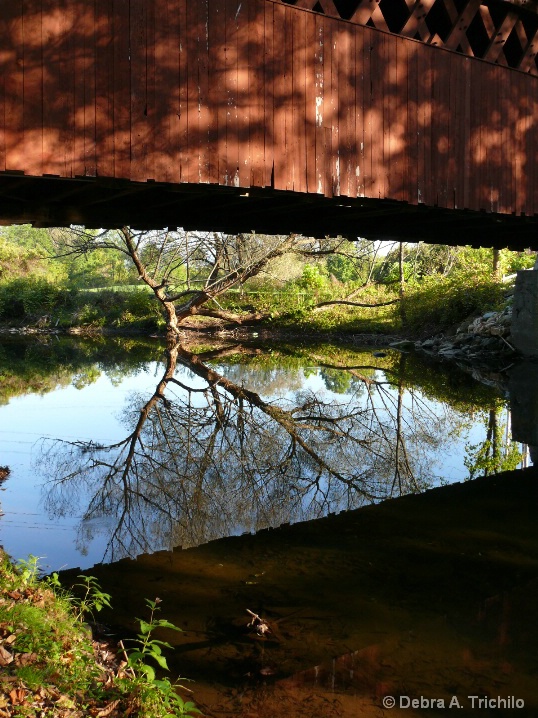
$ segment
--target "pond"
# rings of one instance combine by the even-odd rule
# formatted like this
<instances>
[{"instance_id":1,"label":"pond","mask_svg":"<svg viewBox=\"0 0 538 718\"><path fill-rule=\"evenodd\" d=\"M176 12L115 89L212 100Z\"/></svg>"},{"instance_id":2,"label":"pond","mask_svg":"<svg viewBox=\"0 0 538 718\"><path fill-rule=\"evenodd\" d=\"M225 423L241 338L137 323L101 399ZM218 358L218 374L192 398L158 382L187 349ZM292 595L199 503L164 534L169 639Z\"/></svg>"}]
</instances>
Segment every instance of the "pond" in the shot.
<instances>
[{"instance_id":1,"label":"pond","mask_svg":"<svg viewBox=\"0 0 538 718\"><path fill-rule=\"evenodd\" d=\"M196 679L195 697L209 714L264 715L294 715L377 714L388 675L407 675L406 661L418 660L411 634L424 619L443 643L443 651L464 651L446 624L439 635L439 615L430 608L447 602L424 585L433 567L414 551L413 540L433 547L466 514L458 500L457 518L427 490L452 483L467 507L485 500L464 480L522 466L527 460L527 447L511 439L508 401L497 387L480 384L454 366L443 368L391 349L366 347L234 344L223 340L213 345L164 347L157 340L119 339L79 339L52 336L36 341L3 338L0 354L2 385L0 463L11 470L1 492L0 542L11 556L39 555L44 570L89 569L114 596L114 613L107 620L130 632L144 609L144 598L163 597L163 612L183 629L172 660L182 674ZM451 679L457 686L463 662L441 669L435 646L417 640L420 654L437 677L445 673L443 696ZM477 567L464 567L471 583L454 602L478 601ZM272 635L260 636L246 628L249 610L267 618ZM481 540L492 530L467 514ZM388 551L401 557L383 579ZM385 500L419 494L420 505ZM436 535L424 534L424 517L437 523ZM482 675L498 668L482 665ZM418 586L424 594L415 606Z\"/></svg>"}]
</instances>

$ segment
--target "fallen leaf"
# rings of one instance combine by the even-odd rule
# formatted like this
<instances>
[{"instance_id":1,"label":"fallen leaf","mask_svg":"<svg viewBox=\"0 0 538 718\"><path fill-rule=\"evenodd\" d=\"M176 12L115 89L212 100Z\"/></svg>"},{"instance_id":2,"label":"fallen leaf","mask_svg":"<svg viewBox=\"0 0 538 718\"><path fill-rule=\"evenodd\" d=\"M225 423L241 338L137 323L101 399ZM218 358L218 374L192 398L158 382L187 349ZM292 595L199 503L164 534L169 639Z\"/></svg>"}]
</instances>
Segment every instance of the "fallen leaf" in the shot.
<instances>
[{"instance_id":1,"label":"fallen leaf","mask_svg":"<svg viewBox=\"0 0 538 718\"><path fill-rule=\"evenodd\" d=\"M13 705L17 705L23 703L25 699L26 695L26 691L21 688L14 688L10 693L10 698Z\"/></svg>"},{"instance_id":2,"label":"fallen leaf","mask_svg":"<svg viewBox=\"0 0 538 718\"><path fill-rule=\"evenodd\" d=\"M0 644L0 666L6 666L10 664L14 659L13 655L2 646Z\"/></svg>"},{"instance_id":3,"label":"fallen leaf","mask_svg":"<svg viewBox=\"0 0 538 718\"><path fill-rule=\"evenodd\" d=\"M107 707L103 709L98 712L96 718L105 718L111 714L117 707L120 703L119 699L116 700L111 702Z\"/></svg>"},{"instance_id":4,"label":"fallen leaf","mask_svg":"<svg viewBox=\"0 0 538 718\"><path fill-rule=\"evenodd\" d=\"M38 661L38 654L31 652L33 653L26 653L18 654L15 659L16 666L25 666L30 665Z\"/></svg>"}]
</instances>

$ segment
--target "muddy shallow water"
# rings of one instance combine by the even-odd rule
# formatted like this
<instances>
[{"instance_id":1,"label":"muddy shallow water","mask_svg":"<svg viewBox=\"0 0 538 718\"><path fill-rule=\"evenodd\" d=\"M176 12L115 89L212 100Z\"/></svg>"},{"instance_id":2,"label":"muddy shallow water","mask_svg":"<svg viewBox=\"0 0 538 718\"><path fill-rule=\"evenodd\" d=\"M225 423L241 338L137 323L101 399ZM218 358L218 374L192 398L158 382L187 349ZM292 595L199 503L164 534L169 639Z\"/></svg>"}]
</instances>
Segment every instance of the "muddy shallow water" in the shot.
<instances>
[{"instance_id":1,"label":"muddy shallow water","mask_svg":"<svg viewBox=\"0 0 538 718\"><path fill-rule=\"evenodd\" d=\"M135 630L133 615L144 616L144 596L162 598L162 614L185 631L165 634L176 649L169 659L177 672L195 680L187 685L206 715L244 718L448 715L460 705L459 715L538 715L538 622L538 536L537 527L538 471L533 468L437 489L326 518L244 536L218 540L196 548L166 552L93 568L91 572L114 597L114 613L106 618L125 632ZM247 608L265 618L272 631L263 638L249 630ZM396 707L389 711L382 704L395 696ZM415 699L430 708L414 708Z\"/></svg>"}]
</instances>

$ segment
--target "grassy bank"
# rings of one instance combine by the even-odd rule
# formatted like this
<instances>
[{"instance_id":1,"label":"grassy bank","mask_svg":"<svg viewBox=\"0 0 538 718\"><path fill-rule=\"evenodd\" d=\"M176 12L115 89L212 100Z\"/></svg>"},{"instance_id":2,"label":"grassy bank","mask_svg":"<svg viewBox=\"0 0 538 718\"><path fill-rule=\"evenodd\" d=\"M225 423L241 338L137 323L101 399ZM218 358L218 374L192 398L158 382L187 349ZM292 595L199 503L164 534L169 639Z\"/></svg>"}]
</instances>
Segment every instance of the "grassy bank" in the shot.
<instances>
[{"instance_id":1,"label":"grassy bank","mask_svg":"<svg viewBox=\"0 0 538 718\"><path fill-rule=\"evenodd\" d=\"M264 316L258 326L279 329L299 328L311 332L360 334L366 333L415 336L442 332L471 316L500 307L504 302L507 289L503 282L432 277L418 283L408 282L402 301L394 285L377 284L359 289L353 299L354 305L341 303L344 297L354 291L353 286L324 285L307 289L294 283L279 289L261 286L241 292L231 291L219 299L219 307L239 315L257 312ZM157 301L147 289L141 286L80 290L62 288L43 279L19 279L0 285L0 323L8 326L66 330L77 326L94 332L106 329L120 331L165 332L165 321ZM215 326L215 320L207 321L203 316L188 320L189 325L199 327Z\"/></svg>"},{"instance_id":2,"label":"grassy bank","mask_svg":"<svg viewBox=\"0 0 538 718\"><path fill-rule=\"evenodd\" d=\"M139 718L160 718L166 716L189 716L197 712L194 705L181 699L168 679L157 678L151 660L162 668L168 668L160 647L166 645L152 637L154 628L175 628L165 620L154 617L158 607L156 602L149 602L150 620L140 622L141 633L131 650L118 649L114 642L95 639L86 620L99 608L109 604L109 596L101 591L92 578L81 578L81 596L77 598L61 589L56 577L42 580L38 578L37 560L33 558L14 566L0 548L0 718L22 717L49 718L116 717L128 715Z\"/></svg>"}]
</instances>

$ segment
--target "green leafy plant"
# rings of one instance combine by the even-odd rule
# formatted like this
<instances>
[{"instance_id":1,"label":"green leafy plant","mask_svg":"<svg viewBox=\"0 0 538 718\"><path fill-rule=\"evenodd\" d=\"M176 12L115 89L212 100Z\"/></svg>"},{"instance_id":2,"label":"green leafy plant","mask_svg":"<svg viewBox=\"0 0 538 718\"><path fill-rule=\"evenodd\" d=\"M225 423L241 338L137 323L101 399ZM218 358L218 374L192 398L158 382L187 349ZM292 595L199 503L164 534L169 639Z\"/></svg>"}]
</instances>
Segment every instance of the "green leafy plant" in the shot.
<instances>
[{"instance_id":1,"label":"green leafy plant","mask_svg":"<svg viewBox=\"0 0 538 718\"><path fill-rule=\"evenodd\" d=\"M111 595L102 591L100 588L96 578L92 576L78 575L81 582L75 585L75 588L82 588L82 596L73 599L76 615L81 622L86 615L94 616L94 611L99 612L105 607L112 608L110 603Z\"/></svg>"},{"instance_id":2,"label":"green leafy plant","mask_svg":"<svg viewBox=\"0 0 538 718\"><path fill-rule=\"evenodd\" d=\"M138 619L140 631L136 639L132 640L136 647L131 650L126 651L128 668L132 671L134 687L134 696L143 715L156 718L163 715L188 716L201 713L192 701L185 701L178 695L177 690L182 685L177 681L173 684L168 677L159 678L155 668L149 661L154 661L161 670L169 671L166 659L162 652L162 648L173 648L168 642L156 638L152 635L156 629L167 629L177 631L182 630L166 619L155 617L156 612L160 610L159 604L161 600L157 597L154 601L146 599L146 604L150 610L150 620Z\"/></svg>"}]
</instances>

